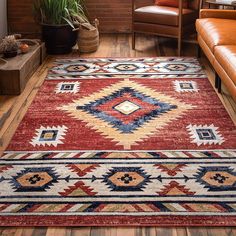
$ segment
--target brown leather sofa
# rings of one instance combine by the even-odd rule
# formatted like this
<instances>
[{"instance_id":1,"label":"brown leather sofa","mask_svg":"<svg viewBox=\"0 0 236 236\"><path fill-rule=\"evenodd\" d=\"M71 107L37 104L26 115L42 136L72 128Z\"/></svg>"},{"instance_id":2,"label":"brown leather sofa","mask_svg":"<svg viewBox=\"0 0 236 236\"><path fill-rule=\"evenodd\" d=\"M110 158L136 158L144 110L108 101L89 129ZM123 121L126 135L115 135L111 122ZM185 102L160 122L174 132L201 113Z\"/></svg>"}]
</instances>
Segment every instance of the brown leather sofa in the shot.
<instances>
[{"instance_id":1,"label":"brown leather sofa","mask_svg":"<svg viewBox=\"0 0 236 236\"><path fill-rule=\"evenodd\" d=\"M201 48L209 60L216 72L216 87L220 93L221 91L221 80L227 88L230 93L236 102L236 11L232 10L205 9L202 9L200 13L200 18L196 22L196 29L198 33L198 41Z\"/></svg>"}]
</instances>

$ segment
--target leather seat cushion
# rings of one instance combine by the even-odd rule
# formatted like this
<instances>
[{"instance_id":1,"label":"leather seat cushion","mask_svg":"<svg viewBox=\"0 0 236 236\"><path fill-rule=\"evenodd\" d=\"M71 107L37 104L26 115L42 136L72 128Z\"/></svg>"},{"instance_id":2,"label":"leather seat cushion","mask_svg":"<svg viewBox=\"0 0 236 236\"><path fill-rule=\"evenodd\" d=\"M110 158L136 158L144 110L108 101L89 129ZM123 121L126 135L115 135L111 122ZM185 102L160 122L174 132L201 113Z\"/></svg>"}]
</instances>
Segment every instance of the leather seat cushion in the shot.
<instances>
[{"instance_id":1,"label":"leather seat cushion","mask_svg":"<svg viewBox=\"0 0 236 236\"><path fill-rule=\"evenodd\" d=\"M174 26L178 26L178 16L179 12L178 8L164 6L160 6L152 5L151 6L147 6L138 8L134 11L134 20L135 22L139 22L157 24ZM183 9L183 24L190 24L194 23L198 15L198 13L197 12L190 9Z\"/></svg>"},{"instance_id":2,"label":"leather seat cushion","mask_svg":"<svg viewBox=\"0 0 236 236\"><path fill-rule=\"evenodd\" d=\"M218 62L222 67L230 78L234 83L236 86L236 45L228 45L224 46L219 46L215 47L215 57Z\"/></svg>"},{"instance_id":3,"label":"leather seat cushion","mask_svg":"<svg viewBox=\"0 0 236 236\"><path fill-rule=\"evenodd\" d=\"M236 36L235 38L236 32L236 21L234 20L226 19L208 18L204 18L202 19L198 19L196 23L196 29L197 31L210 49L214 54L214 50L215 46L222 45L229 45L236 44Z\"/></svg>"}]
</instances>

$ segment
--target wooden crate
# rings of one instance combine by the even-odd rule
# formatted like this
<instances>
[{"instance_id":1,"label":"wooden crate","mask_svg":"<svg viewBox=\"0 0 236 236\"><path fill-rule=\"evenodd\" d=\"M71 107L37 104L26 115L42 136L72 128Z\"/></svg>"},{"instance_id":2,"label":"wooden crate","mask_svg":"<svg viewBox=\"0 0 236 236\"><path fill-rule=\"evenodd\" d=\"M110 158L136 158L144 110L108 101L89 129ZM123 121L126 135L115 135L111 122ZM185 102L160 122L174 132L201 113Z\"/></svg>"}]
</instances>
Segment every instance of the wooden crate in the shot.
<instances>
[{"instance_id":1,"label":"wooden crate","mask_svg":"<svg viewBox=\"0 0 236 236\"><path fill-rule=\"evenodd\" d=\"M44 51L44 44L37 43L35 40L35 44L31 45L30 46L30 50L29 52L25 54L21 54L13 58L7 59L3 59L6 61L1 63L0 64L0 94L3 95L19 95L24 89L26 84L30 77L36 70L42 62L45 56Z\"/></svg>"}]
</instances>

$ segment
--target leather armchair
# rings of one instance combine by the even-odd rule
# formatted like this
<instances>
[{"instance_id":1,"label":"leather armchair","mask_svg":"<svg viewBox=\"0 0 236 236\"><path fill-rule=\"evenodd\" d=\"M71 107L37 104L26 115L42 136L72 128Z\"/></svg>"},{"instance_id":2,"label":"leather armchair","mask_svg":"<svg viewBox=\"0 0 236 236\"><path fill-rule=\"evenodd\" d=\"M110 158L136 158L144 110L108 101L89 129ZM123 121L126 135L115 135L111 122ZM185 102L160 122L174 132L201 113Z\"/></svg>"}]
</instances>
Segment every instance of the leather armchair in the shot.
<instances>
[{"instance_id":1,"label":"leather armchair","mask_svg":"<svg viewBox=\"0 0 236 236\"><path fill-rule=\"evenodd\" d=\"M195 28L195 22L198 17L199 13L199 9L202 2L201 0L195 0L189 1L189 8L184 10L183 5L183 0L179 0L179 8L163 6L158 6L154 4L154 0L132 0L132 48L135 49L135 39L136 33L144 33L157 35L167 37L176 38L178 41L178 55L181 55L181 50L182 38L184 34L194 32Z\"/></svg>"}]
</instances>

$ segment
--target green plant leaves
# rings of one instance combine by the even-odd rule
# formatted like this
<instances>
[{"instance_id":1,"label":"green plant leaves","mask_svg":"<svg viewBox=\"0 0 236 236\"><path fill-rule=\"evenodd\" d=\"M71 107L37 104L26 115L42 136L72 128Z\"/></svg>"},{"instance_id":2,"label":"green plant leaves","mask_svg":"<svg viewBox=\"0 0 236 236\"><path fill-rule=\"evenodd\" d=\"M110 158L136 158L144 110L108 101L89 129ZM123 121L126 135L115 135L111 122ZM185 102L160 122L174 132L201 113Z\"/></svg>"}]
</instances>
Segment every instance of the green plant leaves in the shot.
<instances>
[{"instance_id":1,"label":"green plant leaves","mask_svg":"<svg viewBox=\"0 0 236 236\"><path fill-rule=\"evenodd\" d=\"M86 16L84 8L84 4L82 0L34 0L34 12L37 17L40 21L40 23L47 24L57 25L64 24L68 24L72 27L74 28L74 23L79 23L88 22L88 20ZM79 20L83 22L78 22Z\"/></svg>"}]
</instances>

